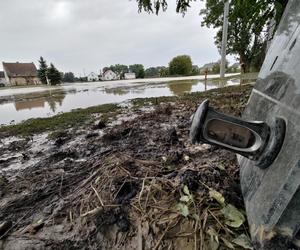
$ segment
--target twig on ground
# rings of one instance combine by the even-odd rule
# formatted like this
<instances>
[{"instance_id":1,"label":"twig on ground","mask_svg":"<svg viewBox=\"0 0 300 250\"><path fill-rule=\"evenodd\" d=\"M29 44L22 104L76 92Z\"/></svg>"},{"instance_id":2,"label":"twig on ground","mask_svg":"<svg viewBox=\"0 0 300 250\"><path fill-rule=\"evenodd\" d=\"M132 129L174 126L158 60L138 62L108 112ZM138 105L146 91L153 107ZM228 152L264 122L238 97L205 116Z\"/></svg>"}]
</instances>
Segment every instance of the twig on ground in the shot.
<instances>
[{"instance_id":1,"label":"twig on ground","mask_svg":"<svg viewBox=\"0 0 300 250\"><path fill-rule=\"evenodd\" d=\"M92 184L91 187L94 191L96 195L97 196L100 203L103 208L104 206L104 204L98 192L97 191L93 186Z\"/></svg>"},{"instance_id":2,"label":"twig on ground","mask_svg":"<svg viewBox=\"0 0 300 250\"><path fill-rule=\"evenodd\" d=\"M146 212L149 197L150 193L151 195L151 190L153 182L155 182L155 179L152 179L151 184L150 182L149 190L147 194L145 202L144 209Z\"/></svg>"},{"instance_id":3,"label":"twig on ground","mask_svg":"<svg viewBox=\"0 0 300 250\"><path fill-rule=\"evenodd\" d=\"M170 224L170 222L169 222L165 230L161 236L153 249L153 250L157 250L166 233L168 232Z\"/></svg>"},{"instance_id":4,"label":"twig on ground","mask_svg":"<svg viewBox=\"0 0 300 250\"><path fill-rule=\"evenodd\" d=\"M208 209L208 211L217 222L222 228L222 230L223 228L225 232L231 232L232 233L228 228L224 227L224 226L214 214Z\"/></svg>"},{"instance_id":5,"label":"twig on ground","mask_svg":"<svg viewBox=\"0 0 300 250\"><path fill-rule=\"evenodd\" d=\"M138 226L138 233L137 240L138 238L137 249L139 250L143 250L143 243L142 228L141 222L139 219Z\"/></svg>"},{"instance_id":6,"label":"twig on ground","mask_svg":"<svg viewBox=\"0 0 300 250\"><path fill-rule=\"evenodd\" d=\"M142 196L145 186L145 179L143 179L142 186L141 190L139 194L138 201L141 211L145 212L144 211L144 210L142 206L141 201ZM146 176L147 178L147 174L146 172Z\"/></svg>"},{"instance_id":7,"label":"twig on ground","mask_svg":"<svg viewBox=\"0 0 300 250\"><path fill-rule=\"evenodd\" d=\"M96 207L96 208L81 215L81 217L85 217L90 215L94 215L97 214L97 213L102 211L104 209L101 207Z\"/></svg>"}]
</instances>

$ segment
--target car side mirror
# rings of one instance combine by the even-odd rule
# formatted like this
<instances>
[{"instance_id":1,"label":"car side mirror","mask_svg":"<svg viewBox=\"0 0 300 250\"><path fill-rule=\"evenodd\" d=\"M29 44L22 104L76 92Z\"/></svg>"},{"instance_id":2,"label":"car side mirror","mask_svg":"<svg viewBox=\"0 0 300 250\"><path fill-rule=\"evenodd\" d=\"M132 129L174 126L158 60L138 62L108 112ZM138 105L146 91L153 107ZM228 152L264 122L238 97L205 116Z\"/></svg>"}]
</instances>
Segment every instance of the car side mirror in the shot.
<instances>
[{"instance_id":1,"label":"car side mirror","mask_svg":"<svg viewBox=\"0 0 300 250\"><path fill-rule=\"evenodd\" d=\"M209 101L207 100L201 103L193 117L190 132L190 138L193 143L202 142L221 147L242 155L252 160L257 161L255 165L261 168L266 168L274 161L280 150L284 139L286 126L285 121L281 118L274 118L270 125L262 121L248 121L220 113L209 107Z\"/></svg>"}]
</instances>

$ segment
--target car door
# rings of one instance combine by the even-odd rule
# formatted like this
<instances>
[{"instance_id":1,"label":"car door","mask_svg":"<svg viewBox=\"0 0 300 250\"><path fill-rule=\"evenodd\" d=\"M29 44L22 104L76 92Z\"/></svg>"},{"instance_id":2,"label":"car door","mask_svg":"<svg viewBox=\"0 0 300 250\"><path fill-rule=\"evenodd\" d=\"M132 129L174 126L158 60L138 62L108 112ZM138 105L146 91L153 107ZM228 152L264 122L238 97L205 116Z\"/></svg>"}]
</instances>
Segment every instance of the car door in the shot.
<instances>
[{"instance_id":1,"label":"car door","mask_svg":"<svg viewBox=\"0 0 300 250\"><path fill-rule=\"evenodd\" d=\"M246 120L264 121L269 125L274 118L282 118L286 124L286 128L284 140L280 151L273 163L264 169L257 167L255 162L243 157L239 157L241 184L246 207L247 215L252 237L257 244L258 248L263 248L267 245L263 243L273 238L286 236L292 239L299 230L300 224L300 193L299 189L300 179L300 26L300 0L290 0L272 43L269 49L265 60L243 116Z\"/></svg>"}]
</instances>

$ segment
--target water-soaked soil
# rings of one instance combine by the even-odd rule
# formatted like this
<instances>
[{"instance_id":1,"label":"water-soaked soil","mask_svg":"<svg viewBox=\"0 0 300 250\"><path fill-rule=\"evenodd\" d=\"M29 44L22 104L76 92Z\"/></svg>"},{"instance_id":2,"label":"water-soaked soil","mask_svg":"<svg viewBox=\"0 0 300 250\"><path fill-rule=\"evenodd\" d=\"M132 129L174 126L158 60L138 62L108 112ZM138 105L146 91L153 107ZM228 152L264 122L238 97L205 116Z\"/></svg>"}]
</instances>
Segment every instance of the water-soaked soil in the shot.
<instances>
[{"instance_id":1,"label":"water-soaked soil","mask_svg":"<svg viewBox=\"0 0 300 250\"><path fill-rule=\"evenodd\" d=\"M87 123L82 127L74 129L71 128L51 134L34 135L23 138L6 137L1 139L0 180L0 249L218 249L244 249L235 239L243 234L244 240L248 238L248 230L246 221L239 227L231 227L221 211L222 207L208 192L215 189L223 195L226 204L231 204L243 213L244 207L239 184L239 173L235 155L226 151L206 145L192 146L188 139L190 118L197 106L206 96L198 97L194 94L176 101L152 103L148 108L135 106L129 108L124 106L120 115L122 122L101 123L101 116L96 123ZM215 90L208 92L212 106L221 111L235 115L241 115L251 90L251 86L241 87L232 87L227 90Z\"/></svg>"}]
</instances>

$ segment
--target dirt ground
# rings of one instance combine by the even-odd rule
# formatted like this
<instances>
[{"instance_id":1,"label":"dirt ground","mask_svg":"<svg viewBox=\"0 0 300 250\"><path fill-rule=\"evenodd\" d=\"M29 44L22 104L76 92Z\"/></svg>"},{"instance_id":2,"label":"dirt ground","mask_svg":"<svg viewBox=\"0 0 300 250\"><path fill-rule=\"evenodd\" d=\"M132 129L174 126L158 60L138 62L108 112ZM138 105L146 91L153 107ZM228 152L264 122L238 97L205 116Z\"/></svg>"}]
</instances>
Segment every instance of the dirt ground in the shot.
<instances>
[{"instance_id":1,"label":"dirt ground","mask_svg":"<svg viewBox=\"0 0 300 250\"><path fill-rule=\"evenodd\" d=\"M94 119L79 128L68 128L51 134L42 134L23 137L7 137L1 139L0 180L0 249L177 249L252 249L249 239L247 223L245 219L244 205L239 184L239 172L235 155L226 151L206 145L192 145L188 138L191 116L196 109L198 104L206 98L210 98L212 107L229 114L240 115L248 99L252 87L248 85L209 91L203 95L192 94L176 99L150 99L141 105L138 99L129 106L124 105L121 109L118 122L114 119L109 122L101 122L101 117Z\"/></svg>"}]
</instances>

